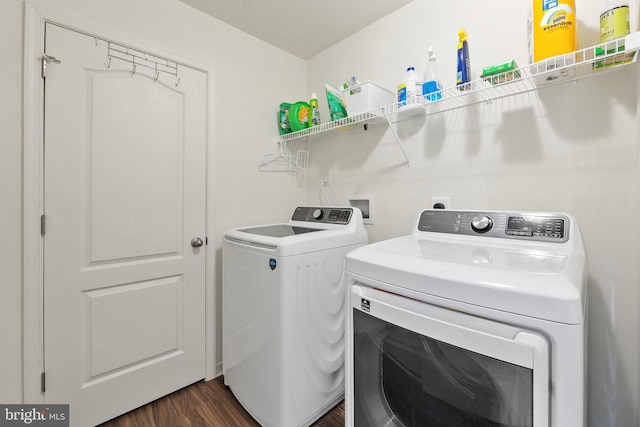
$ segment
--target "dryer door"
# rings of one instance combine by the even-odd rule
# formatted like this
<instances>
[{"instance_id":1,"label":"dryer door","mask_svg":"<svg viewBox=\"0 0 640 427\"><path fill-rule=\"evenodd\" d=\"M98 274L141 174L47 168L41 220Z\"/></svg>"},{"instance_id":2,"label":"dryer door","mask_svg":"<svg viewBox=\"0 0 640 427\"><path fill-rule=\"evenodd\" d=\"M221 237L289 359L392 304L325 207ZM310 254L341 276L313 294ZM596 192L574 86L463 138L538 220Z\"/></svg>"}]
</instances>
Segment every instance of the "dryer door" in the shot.
<instances>
[{"instance_id":1,"label":"dryer door","mask_svg":"<svg viewBox=\"0 0 640 427\"><path fill-rule=\"evenodd\" d=\"M354 285L351 292L351 317L349 324L349 357L347 361L347 425L360 426L405 426L414 425L460 427L464 426L547 427L549 423L549 344L543 336L533 332L362 286Z\"/></svg>"}]
</instances>

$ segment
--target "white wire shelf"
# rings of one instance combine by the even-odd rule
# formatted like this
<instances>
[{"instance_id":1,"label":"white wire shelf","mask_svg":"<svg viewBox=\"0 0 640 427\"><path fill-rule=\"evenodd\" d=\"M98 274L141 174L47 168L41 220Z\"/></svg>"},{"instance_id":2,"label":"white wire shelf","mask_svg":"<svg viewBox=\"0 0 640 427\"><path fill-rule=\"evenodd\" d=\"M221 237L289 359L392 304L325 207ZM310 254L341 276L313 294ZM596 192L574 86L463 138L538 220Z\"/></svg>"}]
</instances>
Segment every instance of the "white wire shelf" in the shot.
<instances>
[{"instance_id":1,"label":"white wire shelf","mask_svg":"<svg viewBox=\"0 0 640 427\"><path fill-rule=\"evenodd\" d=\"M392 124L404 120L420 116L426 116L480 103L490 103L494 100L541 89L548 86L570 82L586 77L595 76L618 70L629 64L636 63L640 48L640 31L620 39L604 43L502 73L471 81L463 87L453 87L442 90L440 100L427 100L421 96L408 101L407 105L399 106L397 102L362 113L295 132L277 136L278 152L264 157L260 168L265 170L274 165L276 170L293 174L298 184L302 185L307 172L308 160L308 150L291 153L287 147L287 142L302 138L311 137L336 130L363 124L366 131L367 126L386 122L406 160L406 164L410 166L410 162L397 133Z\"/></svg>"},{"instance_id":2,"label":"white wire shelf","mask_svg":"<svg viewBox=\"0 0 640 427\"><path fill-rule=\"evenodd\" d=\"M397 102L370 111L334 121L328 122L299 131L278 136L284 142L320 134L341 128L362 124L392 123L416 116L429 115L479 103L489 103L494 100L537 90L552 85L574 81L586 77L599 75L619 69L626 65L636 62L640 48L640 33L637 32L620 39L590 47L506 72L471 81L462 88L454 87L443 89L441 98L434 101L427 101L421 96L408 101L408 105L399 107Z\"/></svg>"}]
</instances>

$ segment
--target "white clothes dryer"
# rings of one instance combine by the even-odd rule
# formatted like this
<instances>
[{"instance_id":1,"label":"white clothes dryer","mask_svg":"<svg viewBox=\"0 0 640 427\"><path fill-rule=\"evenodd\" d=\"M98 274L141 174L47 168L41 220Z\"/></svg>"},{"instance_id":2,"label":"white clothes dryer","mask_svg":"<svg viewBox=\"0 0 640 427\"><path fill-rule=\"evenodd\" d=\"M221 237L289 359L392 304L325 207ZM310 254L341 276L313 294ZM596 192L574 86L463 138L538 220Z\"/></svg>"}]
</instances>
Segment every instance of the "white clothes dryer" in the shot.
<instances>
[{"instance_id":1,"label":"white clothes dryer","mask_svg":"<svg viewBox=\"0 0 640 427\"><path fill-rule=\"evenodd\" d=\"M578 226L574 218L567 214L425 210L419 216L411 235L376 243L355 250L346 256L344 281L349 293L347 324L346 385L346 426L423 426L585 427L585 343L587 295L586 286L586 258Z\"/></svg>"},{"instance_id":2,"label":"white clothes dryer","mask_svg":"<svg viewBox=\"0 0 640 427\"><path fill-rule=\"evenodd\" d=\"M345 255L352 250L369 242L360 209L348 207L303 207L296 208L289 222L229 230L224 234L222 279L223 363L224 380L240 403L264 427L292 427L309 425L342 400L344 395L344 363L346 292L341 279Z\"/></svg>"}]
</instances>

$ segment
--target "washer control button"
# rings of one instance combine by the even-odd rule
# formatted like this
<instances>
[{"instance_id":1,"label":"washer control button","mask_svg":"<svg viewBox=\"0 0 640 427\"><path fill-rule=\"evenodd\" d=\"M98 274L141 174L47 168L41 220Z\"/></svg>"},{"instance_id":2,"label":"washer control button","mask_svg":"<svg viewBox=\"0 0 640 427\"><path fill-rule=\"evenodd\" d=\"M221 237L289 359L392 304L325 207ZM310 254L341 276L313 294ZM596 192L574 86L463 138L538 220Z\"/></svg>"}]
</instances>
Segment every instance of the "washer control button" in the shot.
<instances>
[{"instance_id":1,"label":"washer control button","mask_svg":"<svg viewBox=\"0 0 640 427\"><path fill-rule=\"evenodd\" d=\"M489 231L493 227L493 222L491 218L485 215L479 215L472 218L471 223L471 227L475 232L480 233L485 233Z\"/></svg>"},{"instance_id":2,"label":"washer control button","mask_svg":"<svg viewBox=\"0 0 640 427\"><path fill-rule=\"evenodd\" d=\"M317 220L322 219L323 215L323 211L320 209L315 209L313 212L313 218Z\"/></svg>"}]
</instances>

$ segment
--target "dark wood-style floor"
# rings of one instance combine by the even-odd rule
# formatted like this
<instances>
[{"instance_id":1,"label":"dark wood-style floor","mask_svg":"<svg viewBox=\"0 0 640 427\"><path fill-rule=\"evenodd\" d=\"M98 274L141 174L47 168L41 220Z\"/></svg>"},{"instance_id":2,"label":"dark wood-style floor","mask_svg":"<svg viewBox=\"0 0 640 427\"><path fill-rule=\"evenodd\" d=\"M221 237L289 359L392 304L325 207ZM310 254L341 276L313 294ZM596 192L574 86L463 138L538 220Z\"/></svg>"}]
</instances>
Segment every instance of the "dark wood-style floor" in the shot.
<instances>
[{"instance_id":1,"label":"dark wood-style floor","mask_svg":"<svg viewBox=\"0 0 640 427\"><path fill-rule=\"evenodd\" d=\"M210 381L201 381L100 425L100 427L255 427L260 426L244 409L235 398L228 387L224 385L222 376ZM342 402L312 425L315 427L344 427L344 402Z\"/></svg>"}]
</instances>

